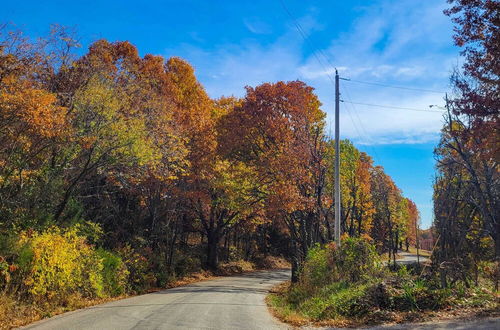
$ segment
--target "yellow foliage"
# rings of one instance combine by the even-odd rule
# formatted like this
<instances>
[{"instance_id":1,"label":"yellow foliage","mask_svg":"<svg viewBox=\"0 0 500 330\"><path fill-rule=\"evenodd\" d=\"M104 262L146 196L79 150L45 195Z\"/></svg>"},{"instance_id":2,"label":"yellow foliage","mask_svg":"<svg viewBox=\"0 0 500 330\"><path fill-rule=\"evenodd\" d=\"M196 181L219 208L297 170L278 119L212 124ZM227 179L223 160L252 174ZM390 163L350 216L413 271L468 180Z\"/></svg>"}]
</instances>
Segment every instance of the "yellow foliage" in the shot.
<instances>
[{"instance_id":1,"label":"yellow foliage","mask_svg":"<svg viewBox=\"0 0 500 330\"><path fill-rule=\"evenodd\" d=\"M90 297L100 297L104 296L102 278L102 260L98 258L92 247L85 242L85 238L77 235L76 229L63 230L54 227L41 233L34 232L21 234L19 243L21 244L20 265L25 273L24 283L36 301L60 299L62 300L68 297L71 293L80 292Z\"/></svg>"},{"instance_id":2,"label":"yellow foliage","mask_svg":"<svg viewBox=\"0 0 500 330\"><path fill-rule=\"evenodd\" d=\"M84 150L94 148L97 152L95 157L100 157L100 153L107 153L125 161L129 160L134 161L139 165L143 165L149 162L159 162L161 155L154 147L152 137L148 136L148 132L144 116L131 106L129 97L110 81L95 76L82 88L76 93L74 123L79 128L80 142Z\"/></svg>"}]
</instances>

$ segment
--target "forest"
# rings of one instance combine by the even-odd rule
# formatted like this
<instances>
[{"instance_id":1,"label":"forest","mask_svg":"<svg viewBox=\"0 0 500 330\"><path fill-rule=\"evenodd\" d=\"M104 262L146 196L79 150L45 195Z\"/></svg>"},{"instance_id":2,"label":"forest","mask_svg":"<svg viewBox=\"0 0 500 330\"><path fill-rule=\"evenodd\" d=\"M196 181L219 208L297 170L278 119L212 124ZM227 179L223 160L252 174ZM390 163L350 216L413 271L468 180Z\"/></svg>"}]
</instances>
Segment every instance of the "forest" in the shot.
<instances>
[{"instance_id":1,"label":"forest","mask_svg":"<svg viewBox=\"0 0 500 330\"><path fill-rule=\"evenodd\" d=\"M294 282L310 247L333 240L333 174L334 142L325 132L325 114L313 88L300 81L266 83L246 89L245 97L210 98L195 75L194 67L179 57L165 58L148 54L140 58L138 49L129 42L96 41L79 57L77 38L65 27L53 26L49 37L34 41L5 24L2 29L0 48L0 289L12 299L35 302L52 301L65 306L75 296L92 298L144 292L153 287L164 287L179 278L201 270L217 271L220 265L242 260L266 267L269 257L279 257L291 262ZM390 177L365 153L360 151L347 139L341 145L342 232L353 237L371 237L379 252L392 253L415 243L419 215L415 204L403 194Z\"/></svg>"}]
</instances>

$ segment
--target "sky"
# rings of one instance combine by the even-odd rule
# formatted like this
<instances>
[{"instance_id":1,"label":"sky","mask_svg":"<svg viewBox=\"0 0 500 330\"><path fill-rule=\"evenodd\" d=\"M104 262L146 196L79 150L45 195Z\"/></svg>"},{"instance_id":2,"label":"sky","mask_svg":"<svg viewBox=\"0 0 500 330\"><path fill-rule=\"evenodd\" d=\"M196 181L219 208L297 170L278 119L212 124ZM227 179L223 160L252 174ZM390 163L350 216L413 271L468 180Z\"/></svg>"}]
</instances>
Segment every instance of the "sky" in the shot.
<instances>
[{"instance_id":1,"label":"sky","mask_svg":"<svg viewBox=\"0 0 500 330\"><path fill-rule=\"evenodd\" d=\"M444 106L444 92L449 91L449 77L452 70L462 62L459 51L453 44L451 21L441 12L447 7L446 0L351 0L347 1L269 0L235 1L209 0L145 1L40 1L25 0L4 2L0 14L0 22L11 22L34 38L48 34L50 25L55 23L75 28L80 38L82 54L92 42L102 38L112 41L127 40L137 46L141 55L149 54L183 57L194 66L197 76L211 97L230 96L244 96L244 86L255 86L263 82L299 79L312 86L323 104L322 108L327 114L328 127L334 127L334 87L331 80L336 66L341 77L349 80L341 80L341 138L350 138L359 149L371 155L377 165L381 165L402 190L405 196L415 201L421 213L421 224L424 229L432 223L432 184L434 172L433 150L438 141L442 120L442 113L430 111L429 104ZM358 103L417 109L421 111L370 106ZM384 87L377 84L407 87L413 90Z\"/></svg>"}]
</instances>

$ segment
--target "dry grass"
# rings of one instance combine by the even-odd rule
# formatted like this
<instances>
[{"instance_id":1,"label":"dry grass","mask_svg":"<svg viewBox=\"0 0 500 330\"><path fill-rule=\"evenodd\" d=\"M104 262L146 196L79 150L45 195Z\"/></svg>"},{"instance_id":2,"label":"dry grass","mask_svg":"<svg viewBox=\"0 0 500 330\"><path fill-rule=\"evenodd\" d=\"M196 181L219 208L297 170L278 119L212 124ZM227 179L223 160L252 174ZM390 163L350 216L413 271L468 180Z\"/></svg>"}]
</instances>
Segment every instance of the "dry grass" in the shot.
<instances>
[{"instance_id":1,"label":"dry grass","mask_svg":"<svg viewBox=\"0 0 500 330\"><path fill-rule=\"evenodd\" d=\"M201 271L194 273L167 284L166 288L174 288L176 287L188 285L192 283L194 283L212 279L217 276L212 273L213 272L207 271ZM159 288L159 290L161 290L166 289L164 288Z\"/></svg>"},{"instance_id":2,"label":"dry grass","mask_svg":"<svg viewBox=\"0 0 500 330\"><path fill-rule=\"evenodd\" d=\"M285 259L281 257L270 256L266 256L265 258L259 259L255 262L256 267L259 269L289 269L291 268L291 264Z\"/></svg>"},{"instance_id":3,"label":"dry grass","mask_svg":"<svg viewBox=\"0 0 500 330\"><path fill-rule=\"evenodd\" d=\"M222 264L220 264L218 269L216 273L218 275L225 276L244 273L249 272L256 270L256 268L254 264L248 261L242 260L237 260L239 261L234 261Z\"/></svg>"},{"instance_id":4,"label":"dry grass","mask_svg":"<svg viewBox=\"0 0 500 330\"><path fill-rule=\"evenodd\" d=\"M295 311L284 306L278 305L277 300L273 299L278 296L283 296L287 292L291 284L290 280L285 282L281 283L271 289L265 299L269 310L273 316L283 322L291 325L297 327L303 326L309 324L309 320L304 317Z\"/></svg>"},{"instance_id":5,"label":"dry grass","mask_svg":"<svg viewBox=\"0 0 500 330\"><path fill-rule=\"evenodd\" d=\"M36 321L42 318L41 311L34 306L30 305L17 301L11 297L3 294L0 297L0 329L9 329L25 325L32 322Z\"/></svg>"}]
</instances>

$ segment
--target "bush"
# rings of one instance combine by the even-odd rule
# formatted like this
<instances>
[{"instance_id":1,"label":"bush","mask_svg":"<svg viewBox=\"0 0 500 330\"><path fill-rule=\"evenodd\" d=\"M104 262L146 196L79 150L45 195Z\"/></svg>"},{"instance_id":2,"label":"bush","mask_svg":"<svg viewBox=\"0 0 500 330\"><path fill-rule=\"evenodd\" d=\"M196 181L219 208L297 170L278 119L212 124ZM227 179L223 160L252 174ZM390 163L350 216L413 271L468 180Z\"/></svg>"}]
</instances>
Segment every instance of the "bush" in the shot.
<instances>
[{"instance_id":1,"label":"bush","mask_svg":"<svg viewBox=\"0 0 500 330\"><path fill-rule=\"evenodd\" d=\"M366 299L366 292L368 285L349 286L346 282L336 282L323 288L312 295L303 290L300 286L292 287L288 293L286 301L287 303L302 314L313 320L332 319L338 316L361 316L366 314L372 306Z\"/></svg>"},{"instance_id":2,"label":"bush","mask_svg":"<svg viewBox=\"0 0 500 330\"><path fill-rule=\"evenodd\" d=\"M448 297L450 296L449 290L437 289L432 289L426 281L420 280L403 280L400 278L398 283L393 284L389 291L391 302L391 309L399 311L422 310L433 310L441 308L446 305Z\"/></svg>"},{"instance_id":3,"label":"bush","mask_svg":"<svg viewBox=\"0 0 500 330\"><path fill-rule=\"evenodd\" d=\"M0 258L0 288L4 288L10 281L11 277L10 270L10 266L6 260L1 255Z\"/></svg>"},{"instance_id":4,"label":"bush","mask_svg":"<svg viewBox=\"0 0 500 330\"><path fill-rule=\"evenodd\" d=\"M122 259L129 273L128 279L128 289L136 293L142 292L156 285L157 279L148 260L152 260L153 258L151 251L145 250L140 252L134 249L129 245L126 246L118 250L118 253Z\"/></svg>"},{"instance_id":5,"label":"bush","mask_svg":"<svg viewBox=\"0 0 500 330\"><path fill-rule=\"evenodd\" d=\"M325 247L320 247L319 245L309 250L306 260L301 270L300 277L300 286L308 291L314 291L315 288L318 288L334 281L338 276L335 272L336 268L332 266L332 258L334 258L335 249L334 245L328 245Z\"/></svg>"},{"instance_id":6,"label":"bush","mask_svg":"<svg viewBox=\"0 0 500 330\"><path fill-rule=\"evenodd\" d=\"M114 296L124 294L126 287L129 273L125 265L120 256L111 252L107 251L103 249L98 249L97 254L102 261L103 267L102 271L102 275L104 290L108 296Z\"/></svg>"},{"instance_id":7,"label":"bush","mask_svg":"<svg viewBox=\"0 0 500 330\"><path fill-rule=\"evenodd\" d=\"M341 248L337 248L333 243L323 247L317 246L310 250L301 270L299 281L278 294L273 294L269 300L280 316L291 320L295 317L304 322L308 320L336 322L343 325L347 322L352 325L382 321L396 321L402 317L411 319L418 315L424 315L429 312L451 307L478 308L485 310L498 310L498 297L491 290L491 282L486 280L487 286L471 288L459 283L445 289L441 288L438 274L430 272L424 273L413 266L399 266L393 271L385 270L374 248L366 238L343 238ZM481 275L489 273L489 279L495 279L494 264L484 264Z\"/></svg>"},{"instance_id":8,"label":"bush","mask_svg":"<svg viewBox=\"0 0 500 330\"><path fill-rule=\"evenodd\" d=\"M20 286L21 292L26 294L36 302L42 302L46 301L52 303L66 304L74 297L80 296L84 298L100 298L108 296L115 296L124 293L127 284L128 272L124 263L118 255L103 249L96 249L88 243L86 237L80 235L82 227L77 225L68 229L63 229L52 227L42 232L28 231L21 233L16 246L15 257L16 265L11 265L10 269L16 277Z\"/></svg>"},{"instance_id":9,"label":"bush","mask_svg":"<svg viewBox=\"0 0 500 330\"><path fill-rule=\"evenodd\" d=\"M355 317L366 315L366 314L372 306L368 302L366 298L366 293L367 285L357 285L359 286L348 287L333 294L327 300L328 307L322 312L321 318L332 318L337 315Z\"/></svg>"},{"instance_id":10,"label":"bush","mask_svg":"<svg viewBox=\"0 0 500 330\"><path fill-rule=\"evenodd\" d=\"M347 237L342 240L342 244L340 249L335 249L335 257L334 264L337 268L337 273L340 274L350 282L356 282L366 277L375 277L379 276L382 269L382 264L379 256L376 251L375 246L366 238L361 238Z\"/></svg>"},{"instance_id":11,"label":"bush","mask_svg":"<svg viewBox=\"0 0 500 330\"><path fill-rule=\"evenodd\" d=\"M178 277L182 277L198 271L202 268L200 258L184 253L179 252L179 256L176 260L174 268L175 273Z\"/></svg>"},{"instance_id":12,"label":"bush","mask_svg":"<svg viewBox=\"0 0 500 330\"><path fill-rule=\"evenodd\" d=\"M21 234L19 242L20 247L18 261L23 277L23 282L28 292L37 301L50 300L63 300L75 292L81 292L90 297L101 297L103 293L103 286L101 272L103 268L102 264L95 254L92 247L86 243L84 237L78 236L75 229L63 230L53 227L43 232L26 232Z\"/></svg>"},{"instance_id":13,"label":"bush","mask_svg":"<svg viewBox=\"0 0 500 330\"><path fill-rule=\"evenodd\" d=\"M300 285L307 290L312 291L327 284L343 280L354 283L364 279L377 277L383 274L382 264L374 246L365 238L355 238L347 237L342 240L341 248L337 248L335 244L331 243L323 247L317 246L311 249L309 252L300 274Z\"/></svg>"}]
</instances>

